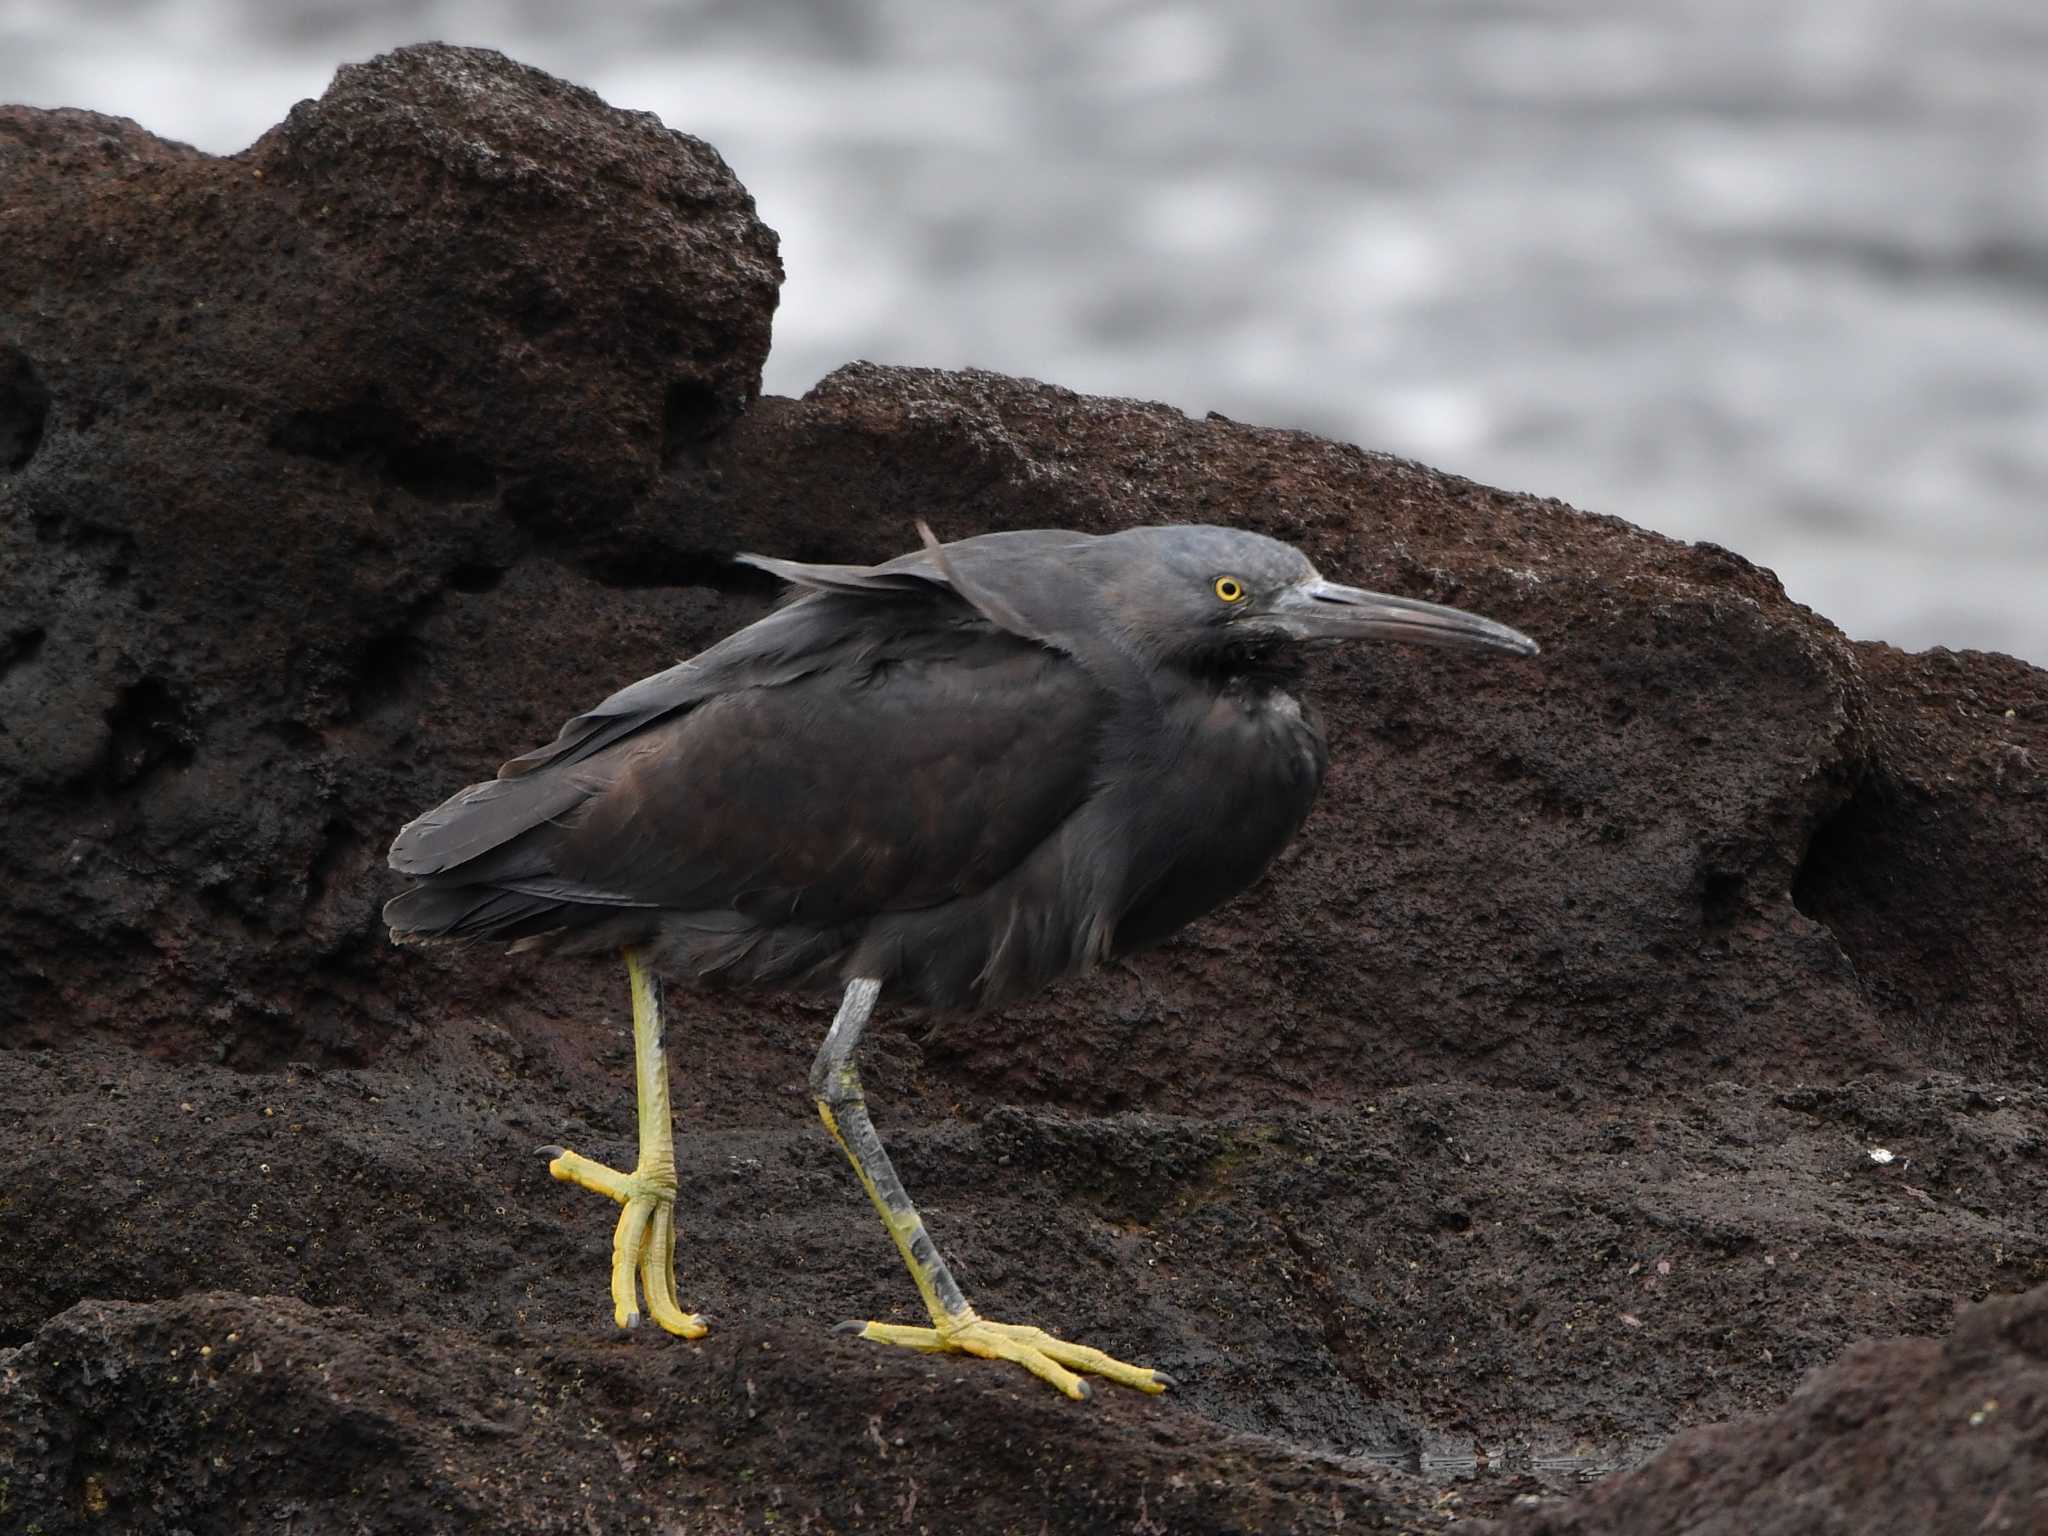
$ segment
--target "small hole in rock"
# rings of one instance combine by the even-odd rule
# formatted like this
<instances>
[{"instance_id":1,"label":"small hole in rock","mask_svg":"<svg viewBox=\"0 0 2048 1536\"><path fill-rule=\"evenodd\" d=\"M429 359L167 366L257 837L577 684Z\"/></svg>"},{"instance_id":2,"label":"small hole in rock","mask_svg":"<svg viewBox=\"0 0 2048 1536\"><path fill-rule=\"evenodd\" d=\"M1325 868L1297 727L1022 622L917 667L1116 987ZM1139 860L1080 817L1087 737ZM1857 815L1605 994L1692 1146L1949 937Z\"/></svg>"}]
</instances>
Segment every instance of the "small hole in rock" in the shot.
<instances>
[{"instance_id":1,"label":"small hole in rock","mask_svg":"<svg viewBox=\"0 0 2048 1536\"><path fill-rule=\"evenodd\" d=\"M25 468L40 446L50 407L50 395L26 353L14 346L0 346L0 471L17 472Z\"/></svg>"},{"instance_id":2,"label":"small hole in rock","mask_svg":"<svg viewBox=\"0 0 2048 1536\"><path fill-rule=\"evenodd\" d=\"M700 380L675 380L668 385L665 399L662 455L664 464L673 464L682 452L716 434L724 414L717 394L710 384Z\"/></svg>"},{"instance_id":3,"label":"small hole in rock","mask_svg":"<svg viewBox=\"0 0 2048 1536\"><path fill-rule=\"evenodd\" d=\"M459 564L447 573L446 584L452 590L468 594L485 593L497 587L506 573L503 568L479 562Z\"/></svg>"}]
</instances>

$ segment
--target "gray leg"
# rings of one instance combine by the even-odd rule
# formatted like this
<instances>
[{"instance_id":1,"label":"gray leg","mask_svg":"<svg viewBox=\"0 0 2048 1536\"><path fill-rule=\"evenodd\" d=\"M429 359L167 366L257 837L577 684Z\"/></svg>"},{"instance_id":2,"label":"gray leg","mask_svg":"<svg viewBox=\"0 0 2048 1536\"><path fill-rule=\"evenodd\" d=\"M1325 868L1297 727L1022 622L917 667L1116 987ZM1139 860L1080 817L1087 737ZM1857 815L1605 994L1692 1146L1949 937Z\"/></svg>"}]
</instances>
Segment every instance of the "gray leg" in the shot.
<instances>
[{"instance_id":1,"label":"gray leg","mask_svg":"<svg viewBox=\"0 0 2048 1536\"><path fill-rule=\"evenodd\" d=\"M974 1314L949 1269L937 1251L900 1180L869 1117L853 1055L880 992L880 982L859 977L849 983L840 1008L811 1070L810 1085L825 1125L844 1150L905 1261L937 1327L950 1328L974 1319Z\"/></svg>"},{"instance_id":2,"label":"gray leg","mask_svg":"<svg viewBox=\"0 0 2048 1536\"><path fill-rule=\"evenodd\" d=\"M869 1321L843 1324L841 1329L871 1340L929 1351L953 1351L1018 1363L1071 1398L1087 1398L1091 1386L1075 1372L1089 1372L1153 1394L1173 1384L1163 1372L1125 1364L1096 1349L1062 1340L1034 1327L993 1322L980 1317L968 1303L926 1231L871 1124L853 1055L880 992L880 982L863 978L849 982L839 1010L811 1071L811 1088L824 1124L846 1153L917 1284L934 1325L928 1328Z\"/></svg>"}]
</instances>

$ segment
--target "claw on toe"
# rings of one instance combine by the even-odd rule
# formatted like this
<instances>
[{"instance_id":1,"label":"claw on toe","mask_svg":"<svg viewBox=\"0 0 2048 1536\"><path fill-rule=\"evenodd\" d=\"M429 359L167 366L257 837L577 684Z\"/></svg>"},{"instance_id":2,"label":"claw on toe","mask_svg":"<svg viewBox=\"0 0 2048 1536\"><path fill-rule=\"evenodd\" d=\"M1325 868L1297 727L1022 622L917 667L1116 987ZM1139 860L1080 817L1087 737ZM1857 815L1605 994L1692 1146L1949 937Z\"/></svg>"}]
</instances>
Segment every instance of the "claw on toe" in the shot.
<instances>
[{"instance_id":1,"label":"claw on toe","mask_svg":"<svg viewBox=\"0 0 2048 1536\"><path fill-rule=\"evenodd\" d=\"M956 1352L1017 1363L1073 1400L1087 1400L1092 1394L1092 1385L1081 1372L1155 1395L1178 1383L1165 1373L1119 1361L1099 1349L1063 1340L1032 1326L997 1323L975 1316L945 1329L852 1320L835 1326L834 1333L855 1334L870 1340L932 1352Z\"/></svg>"}]
</instances>

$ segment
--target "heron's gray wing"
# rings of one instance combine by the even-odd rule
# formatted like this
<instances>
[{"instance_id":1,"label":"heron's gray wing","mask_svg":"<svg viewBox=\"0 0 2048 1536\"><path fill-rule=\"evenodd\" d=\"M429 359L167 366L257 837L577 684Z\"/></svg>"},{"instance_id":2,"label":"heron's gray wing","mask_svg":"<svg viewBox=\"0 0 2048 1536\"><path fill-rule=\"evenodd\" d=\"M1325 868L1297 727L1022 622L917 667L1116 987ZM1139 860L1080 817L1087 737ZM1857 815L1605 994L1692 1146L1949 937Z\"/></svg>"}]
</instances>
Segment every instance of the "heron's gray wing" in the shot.
<instances>
[{"instance_id":1,"label":"heron's gray wing","mask_svg":"<svg viewBox=\"0 0 2048 1536\"><path fill-rule=\"evenodd\" d=\"M744 555L737 557L807 589L804 596L682 663L629 685L565 724L553 742L503 763L495 779L469 786L401 828L389 852L389 864L397 872L418 877L448 874L503 847L532 829L570 814L605 785L580 766L657 724L737 691L779 687L811 674L858 663L893 637L929 626L939 608L972 618L928 547L878 566L812 565ZM951 570L987 583L1013 582L1033 562L1059 567L1045 555L1092 537L1058 530L1024 530L972 537L945 547Z\"/></svg>"},{"instance_id":2,"label":"heron's gray wing","mask_svg":"<svg viewBox=\"0 0 2048 1536\"><path fill-rule=\"evenodd\" d=\"M949 588L951 573L947 567L974 573L991 573L1030 561L1056 560L1062 550L1093 540L1095 536L1061 529L1008 530L941 544L929 539L925 546L874 566L799 562L748 553L735 555L736 562L764 570L798 587L856 595L897 595Z\"/></svg>"},{"instance_id":3,"label":"heron's gray wing","mask_svg":"<svg viewBox=\"0 0 2048 1536\"><path fill-rule=\"evenodd\" d=\"M537 825L566 814L603 785L578 766L659 721L737 689L779 686L866 644L861 624L846 622L845 604L801 603L770 614L692 658L622 688L591 709L565 723L553 742L502 764L496 778L469 786L401 828L389 851L390 868L417 877L442 874L477 859Z\"/></svg>"},{"instance_id":4,"label":"heron's gray wing","mask_svg":"<svg viewBox=\"0 0 2048 1536\"><path fill-rule=\"evenodd\" d=\"M733 911L760 925L834 925L885 911L931 906L984 888L1013 868L1078 806L1091 791L1106 697L1063 656L978 627L925 634L776 686L724 694L601 752L581 766L594 782L573 814L533 828L497 856L493 882L570 904L627 905L683 912Z\"/></svg>"},{"instance_id":5,"label":"heron's gray wing","mask_svg":"<svg viewBox=\"0 0 2048 1536\"><path fill-rule=\"evenodd\" d=\"M737 556L739 562L760 568L814 592L876 597L947 593L1000 629L1036 643L1071 652L1076 649L1066 628L1076 612L1066 598L1070 569L1064 557L1096 539L1093 535L1058 529L1009 530L941 544L923 523L917 525L925 547L874 566L801 563L748 554Z\"/></svg>"},{"instance_id":6,"label":"heron's gray wing","mask_svg":"<svg viewBox=\"0 0 2048 1536\"><path fill-rule=\"evenodd\" d=\"M928 546L875 566L808 564L743 554L734 559L767 571L804 590L802 597L682 663L623 688L563 726L555 741L500 766L499 782L578 762L672 713L738 688L775 686L873 648L877 638L920 623L926 616L894 617L831 598L861 598L949 604L957 599L974 608L976 584L1015 582L1018 570L1036 561L1058 567L1057 552L1095 537L1061 530L1017 530L973 537L944 546L947 560L939 561ZM487 804L506 793L489 784L472 786L473 804ZM992 614L984 614L1000 628L1026 633ZM426 872L399 865L394 844L393 865L410 873ZM956 591L952 581L965 578L967 592Z\"/></svg>"}]
</instances>

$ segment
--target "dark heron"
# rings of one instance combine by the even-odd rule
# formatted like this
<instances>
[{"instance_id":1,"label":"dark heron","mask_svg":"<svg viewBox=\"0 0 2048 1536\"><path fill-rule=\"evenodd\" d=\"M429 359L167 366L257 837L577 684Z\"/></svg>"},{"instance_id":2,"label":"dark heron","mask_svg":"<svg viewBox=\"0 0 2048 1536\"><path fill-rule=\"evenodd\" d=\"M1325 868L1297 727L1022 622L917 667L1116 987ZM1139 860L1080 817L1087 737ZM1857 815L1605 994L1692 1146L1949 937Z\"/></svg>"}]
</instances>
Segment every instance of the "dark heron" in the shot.
<instances>
[{"instance_id":1,"label":"dark heron","mask_svg":"<svg viewBox=\"0 0 2048 1536\"><path fill-rule=\"evenodd\" d=\"M389 863L416 882L384 909L395 940L507 940L517 949L624 952L633 1008L639 1116L639 1162L629 1174L552 1146L550 1173L619 1201L610 1284L617 1324L639 1324L636 1283L656 1324L689 1338L707 1326L677 1303L674 1264L676 1173L658 972L696 986L834 990L842 1000L809 1076L814 1098L915 1279L932 1326L847 1323L869 1340L1015 1361L1075 1399L1089 1395L1081 1371L1156 1393L1169 1378L1039 1330L980 1318L937 1252L871 1124L853 1056L878 1000L958 1011L991 1008L1159 941L1249 886L1304 822L1328 762L1323 732L1292 691L1305 648L1324 641L1385 639L1534 655L1538 646L1516 630L1457 609L1331 583L1294 547L1252 533L1207 526L1142 527L1100 537L1051 529L997 533L941 545L920 525L926 547L874 567L740 558L800 588L794 600L693 658L622 689L527 754L404 827Z\"/></svg>"}]
</instances>

